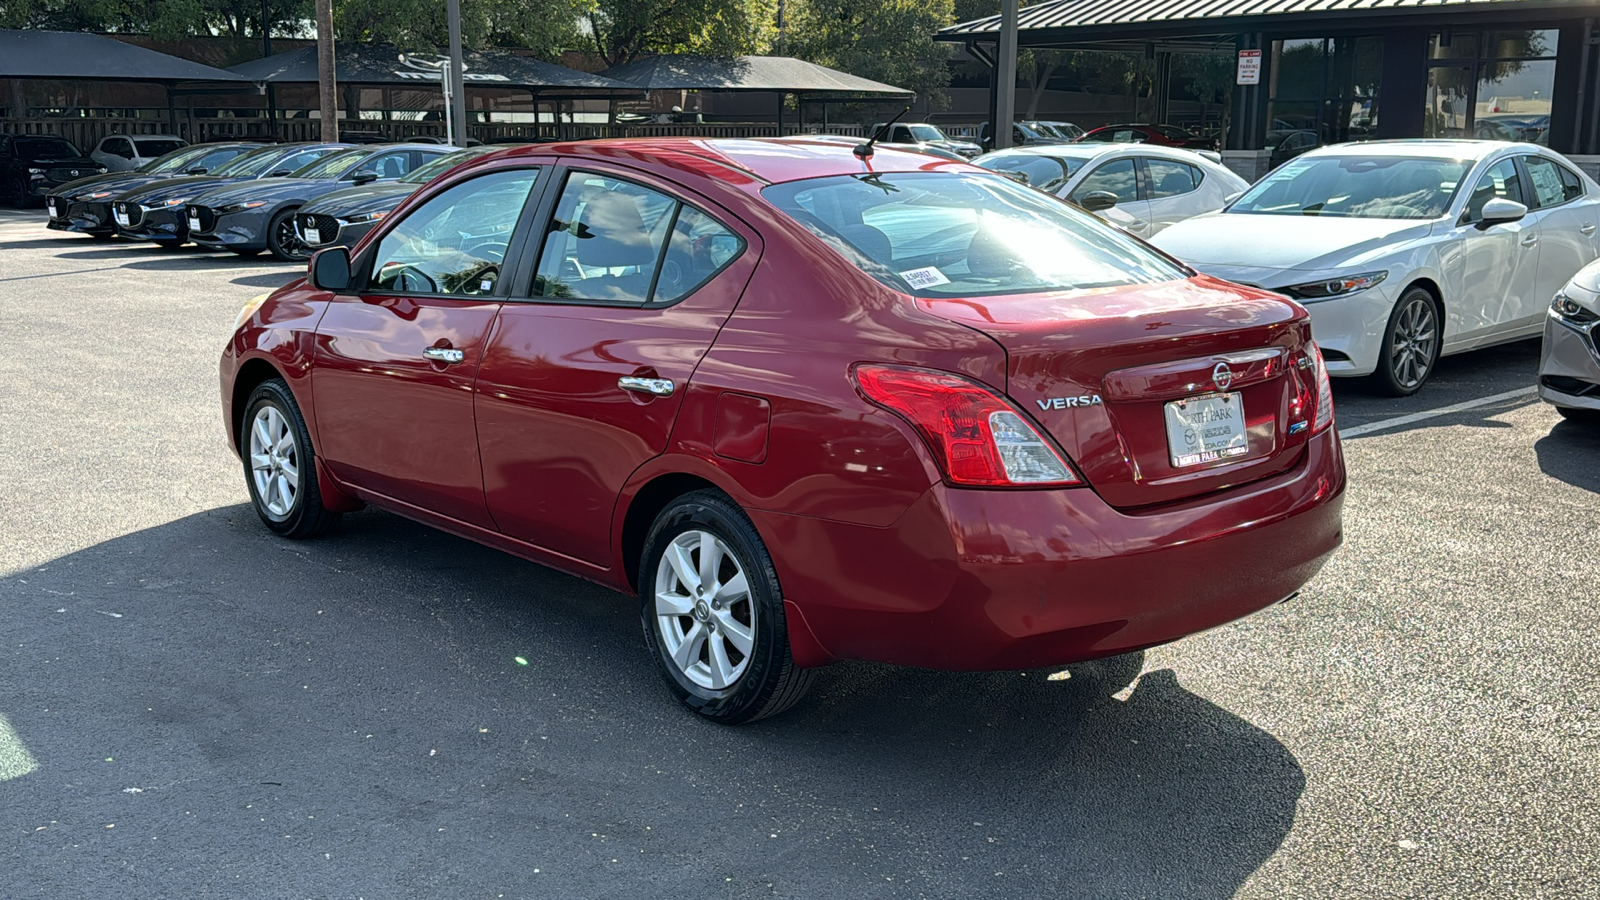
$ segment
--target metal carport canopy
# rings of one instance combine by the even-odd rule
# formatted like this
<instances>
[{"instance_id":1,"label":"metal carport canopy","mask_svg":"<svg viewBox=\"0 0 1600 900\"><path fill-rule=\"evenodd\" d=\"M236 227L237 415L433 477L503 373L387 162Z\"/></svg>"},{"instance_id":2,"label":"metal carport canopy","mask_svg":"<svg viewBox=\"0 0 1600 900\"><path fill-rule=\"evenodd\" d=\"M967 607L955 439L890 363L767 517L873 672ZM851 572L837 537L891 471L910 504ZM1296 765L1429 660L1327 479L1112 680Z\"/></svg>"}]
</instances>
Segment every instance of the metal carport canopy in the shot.
<instances>
[{"instance_id":1,"label":"metal carport canopy","mask_svg":"<svg viewBox=\"0 0 1600 900\"><path fill-rule=\"evenodd\" d=\"M34 30L0 30L0 78L85 79L165 83L212 82L243 83L247 80L232 72L183 59L96 34Z\"/></svg>"},{"instance_id":2,"label":"metal carport canopy","mask_svg":"<svg viewBox=\"0 0 1600 900\"><path fill-rule=\"evenodd\" d=\"M602 74L650 90L700 90L714 92L768 92L804 95L826 95L831 99L888 99L914 96L914 91L870 80L794 58L770 56L746 56L723 58L683 54L651 57L605 70Z\"/></svg>"},{"instance_id":3,"label":"metal carport canopy","mask_svg":"<svg viewBox=\"0 0 1600 900\"><path fill-rule=\"evenodd\" d=\"M529 91L540 99L599 99L641 95L642 90L633 84L525 57L505 51L483 50L464 52L464 83L469 87L500 88ZM440 85L437 74L408 68L399 62L399 50L381 45L342 45L337 46L335 80L340 84L422 88ZM236 77L263 84L316 84L319 79L315 45L236 65L229 70Z\"/></svg>"},{"instance_id":4,"label":"metal carport canopy","mask_svg":"<svg viewBox=\"0 0 1600 900\"><path fill-rule=\"evenodd\" d=\"M1055 42L1193 35L1198 27L1234 32L1253 31L1265 27L1339 24L1358 17L1362 19L1480 13L1498 13L1524 20L1533 13L1593 6L1593 0L1057 0L1021 9L1017 37L1023 46L1048 46ZM946 27L935 34L936 41L986 43L999 40L1000 17L996 15Z\"/></svg>"}]
</instances>

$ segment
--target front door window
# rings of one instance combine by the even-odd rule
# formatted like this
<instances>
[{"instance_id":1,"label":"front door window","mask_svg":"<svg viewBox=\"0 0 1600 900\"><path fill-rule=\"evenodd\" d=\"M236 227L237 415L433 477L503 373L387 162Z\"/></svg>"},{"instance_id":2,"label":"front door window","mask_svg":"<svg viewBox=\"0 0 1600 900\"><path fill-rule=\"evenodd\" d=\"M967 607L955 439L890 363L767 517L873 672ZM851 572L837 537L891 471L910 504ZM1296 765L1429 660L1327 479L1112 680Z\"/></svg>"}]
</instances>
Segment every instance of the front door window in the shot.
<instances>
[{"instance_id":1,"label":"front door window","mask_svg":"<svg viewBox=\"0 0 1600 900\"><path fill-rule=\"evenodd\" d=\"M382 239L374 256L372 289L385 293L468 295L493 294L512 233L537 177L538 169L519 169L492 173L460 183L439 194L411 213Z\"/></svg>"}]
</instances>

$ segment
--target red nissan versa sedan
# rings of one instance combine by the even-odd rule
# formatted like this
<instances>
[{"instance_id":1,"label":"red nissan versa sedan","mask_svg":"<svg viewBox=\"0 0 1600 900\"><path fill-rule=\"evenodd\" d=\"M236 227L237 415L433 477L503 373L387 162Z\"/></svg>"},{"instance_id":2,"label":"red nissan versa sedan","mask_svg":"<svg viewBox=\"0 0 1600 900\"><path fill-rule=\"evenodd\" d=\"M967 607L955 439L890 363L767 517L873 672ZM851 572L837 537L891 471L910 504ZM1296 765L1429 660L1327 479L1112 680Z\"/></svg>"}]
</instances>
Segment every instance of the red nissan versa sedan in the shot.
<instances>
[{"instance_id":1,"label":"red nissan versa sedan","mask_svg":"<svg viewBox=\"0 0 1600 900\"><path fill-rule=\"evenodd\" d=\"M644 631L673 691L697 712L724 723L746 722L789 707L822 664L848 658L948 669L1019 669L1061 664L1147 648L1242 617L1293 594L1340 544L1344 472L1327 377L1304 309L1282 296L1201 276L1082 211L977 167L884 148L862 159L838 144L690 139L531 145L466 161L412 195L352 250L322 250L301 280L245 307L221 362L222 404L255 507L270 530L295 539L319 534L342 513L368 503L640 597Z\"/></svg>"}]
</instances>

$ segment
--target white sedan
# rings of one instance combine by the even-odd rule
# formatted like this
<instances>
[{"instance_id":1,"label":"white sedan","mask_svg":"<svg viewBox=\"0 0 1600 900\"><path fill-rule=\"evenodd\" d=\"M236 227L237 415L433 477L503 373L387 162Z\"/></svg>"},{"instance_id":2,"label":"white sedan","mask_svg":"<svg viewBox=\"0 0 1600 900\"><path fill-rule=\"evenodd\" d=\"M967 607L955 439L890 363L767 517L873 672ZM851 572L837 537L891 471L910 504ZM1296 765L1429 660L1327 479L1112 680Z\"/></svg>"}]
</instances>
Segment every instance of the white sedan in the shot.
<instances>
[{"instance_id":1,"label":"white sedan","mask_svg":"<svg viewBox=\"0 0 1600 900\"><path fill-rule=\"evenodd\" d=\"M1213 159L1196 151L1141 144L1074 143L1023 147L993 152L972 161L978 166L1015 177L1025 177L1027 184L1071 201L1146 240L1177 222L1222 208L1228 198L1248 189L1249 183Z\"/></svg>"},{"instance_id":2,"label":"white sedan","mask_svg":"<svg viewBox=\"0 0 1600 900\"><path fill-rule=\"evenodd\" d=\"M1552 296L1580 269L1600 255L1600 186L1560 155L1534 144L1483 141L1402 140L1328 146L1301 155L1269 174L1223 212L1192 219L1160 234L1152 243L1204 273L1292 296L1312 312L1314 336L1333 376L1371 376L1379 388L1399 397L1416 392L1430 377L1440 356L1540 335Z\"/></svg>"}]
</instances>

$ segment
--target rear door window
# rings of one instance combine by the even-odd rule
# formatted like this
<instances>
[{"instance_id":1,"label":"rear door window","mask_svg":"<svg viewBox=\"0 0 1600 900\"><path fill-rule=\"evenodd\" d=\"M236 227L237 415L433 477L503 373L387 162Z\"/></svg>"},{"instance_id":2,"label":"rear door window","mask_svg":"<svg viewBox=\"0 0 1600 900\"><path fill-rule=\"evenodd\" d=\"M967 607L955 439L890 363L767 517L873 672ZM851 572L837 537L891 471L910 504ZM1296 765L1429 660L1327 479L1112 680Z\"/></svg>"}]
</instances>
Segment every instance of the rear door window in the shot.
<instances>
[{"instance_id":1,"label":"rear door window","mask_svg":"<svg viewBox=\"0 0 1600 900\"><path fill-rule=\"evenodd\" d=\"M1578 177L1553 161L1539 156L1530 155L1523 158L1528 173L1531 191L1537 201L1538 208L1546 208L1560 205L1582 195L1581 183Z\"/></svg>"},{"instance_id":2,"label":"rear door window","mask_svg":"<svg viewBox=\"0 0 1600 900\"><path fill-rule=\"evenodd\" d=\"M659 191L627 181L596 173L574 172L568 176L546 230L533 287L534 297L643 305L649 302L669 302L682 298L709 279L743 250L743 241L708 214Z\"/></svg>"},{"instance_id":3,"label":"rear door window","mask_svg":"<svg viewBox=\"0 0 1600 900\"><path fill-rule=\"evenodd\" d=\"M1192 192L1198 188L1201 180L1201 174L1197 167L1180 162L1151 158L1146 158L1144 162L1146 169L1148 199L1154 200L1177 196Z\"/></svg>"},{"instance_id":4,"label":"rear door window","mask_svg":"<svg viewBox=\"0 0 1600 900\"><path fill-rule=\"evenodd\" d=\"M538 177L539 169L519 169L491 173L461 182L425 201L382 238L374 254L370 290L379 293L410 294L489 295L495 292L509 244L523 209Z\"/></svg>"}]
</instances>

